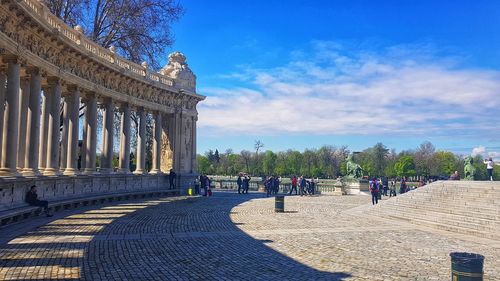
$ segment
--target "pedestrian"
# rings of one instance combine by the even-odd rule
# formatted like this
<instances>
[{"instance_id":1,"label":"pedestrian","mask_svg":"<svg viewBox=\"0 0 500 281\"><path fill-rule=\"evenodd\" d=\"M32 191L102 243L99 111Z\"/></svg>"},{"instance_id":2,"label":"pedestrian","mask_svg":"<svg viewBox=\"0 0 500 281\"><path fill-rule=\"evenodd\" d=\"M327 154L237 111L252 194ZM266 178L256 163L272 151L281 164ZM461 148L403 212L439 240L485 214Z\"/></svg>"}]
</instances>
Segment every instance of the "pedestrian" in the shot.
<instances>
[{"instance_id":1,"label":"pedestrian","mask_svg":"<svg viewBox=\"0 0 500 281\"><path fill-rule=\"evenodd\" d=\"M272 191L272 177L268 176L264 182L264 184L266 191L266 197L269 197L271 195Z\"/></svg>"},{"instance_id":2,"label":"pedestrian","mask_svg":"<svg viewBox=\"0 0 500 281\"><path fill-rule=\"evenodd\" d=\"M309 181L310 193L312 195L316 194L315 193L316 182L315 182L314 178L311 178L310 183Z\"/></svg>"},{"instance_id":3,"label":"pedestrian","mask_svg":"<svg viewBox=\"0 0 500 281\"><path fill-rule=\"evenodd\" d=\"M239 173L237 181L238 189L238 194L242 193L241 192L243 181L243 177L242 173Z\"/></svg>"},{"instance_id":4,"label":"pedestrian","mask_svg":"<svg viewBox=\"0 0 500 281\"><path fill-rule=\"evenodd\" d=\"M374 180L370 181L370 190L372 197L372 205L378 204L379 188L379 184L376 179L377 178L373 178L373 179Z\"/></svg>"},{"instance_id":5,"label":"pedestrian","mask_svg":"<svg viewBox=\"0 0 500 281\"><path fill-rule=\"evenodd\" d=\"M485 161L483 163L487 165L487 169L488 175L490 181L493 181L493 174L494 162L491 158L483 160Z\"/></svg>"},{"instance_id":6,"label":"pedestrian","mask_svg":"<svg viewBox=\"0 0 500 281\"><path fill-rule=\"evenodd\" d=\"M402 194L406 192L407 190L406 180L403 176L403 178L401 178L400 189L400 194Z\"/></svg>"},{"instance_id":7,"label":"pedestrian","mask_svg":"<svg viewBox=\"0 0 500 281\"><path fill-rule=\"evenodd\" d=\"M300 177L299 186L299 192L300 196L303 196L305 192L306 184L306 180L304 176L303 175Z\"/></svg>"},{"instance_id":8,"label":"pedestrian","mask_svg":"<svg viewBox=\"0 0 500 281\"><path fill-rule=\"evenodd\" d=\"M276 176L271 177L273 178L273 192L276 196L277 195L279 191L279 187L280 181L278 177Z\"/></svg>"},{"instance_id":9,"label":"pedestrian","mask_svg":"<svg viewBox=\"0 0 500 281\"><path fill-rule=\"evenodd\" d=\"M34 206L43 207L47 217L51 217L52 215L50 212L48 205L48 201L44 200L39 200L38 198L36 185L32 185L34 186L31 186L29 191L27 192L25 200L30 206Z\"/></svg>"},{"instance_id":10,"label":"pedestrian","mask_svg":"<svg viewBox=\"0 0 500 281\"><path fill-rule=\"evenodd\" d=\"M388 178L384 176L382 178L383 191L383 195L386 196L388 196L387 192L389 187L389 185Z\"/></svg>"},{"instance_id":11,"label":"pedestrian","mask_svg":"<svg viewBox=\"0 0 500 281\"><path fill-rule=\"evenodd\" d=\"M243 193L249 194L248 193L249 187L249 183L251 179L246 173L243 180Z\"/></svg>"},{"instance_id":12,"label":"pedestrian","mask_svg":"<svg viewBox=\"0 0 500 281\"><path fill-rule=\"evenodd\" d=\"M293 190L295 190L295 195L297 195L297 186L298 180L297 182L297 177L294 175L291 180L291 186L290 193L288 194L292 195Z\"/></svg>"},{"instance_id":13,"label":"pedestrian","mask_svg":"<svg viewBox=\"0 0 500 281\"><path fill-rule=\"evenodd\" d=\"M172 170L174 169L170 169L169 176L170 189L175 189L175 185L176 173Z\"/></svg>"},{"instance_id":14,"label":"pedestrian","mask_svg":"<svg viewBox=\"0 0 500 281\"><path fill-rule=\"evenodd\" d=\"M396 183L394 179L392 181L391 179L390 186L390 197L395 196L396 196Z\"/></svg>"},{"instance_id":15,"label":"pedestrian","mask_svg":"<svg viewBox=\"0 0 500 281\"><path fill-rule=\"evenodd\" d=\"M458 172L459 171L455 171L450 177L449 179L452 180L460 180L460 176Z\"/></svg>"}]
</instances>

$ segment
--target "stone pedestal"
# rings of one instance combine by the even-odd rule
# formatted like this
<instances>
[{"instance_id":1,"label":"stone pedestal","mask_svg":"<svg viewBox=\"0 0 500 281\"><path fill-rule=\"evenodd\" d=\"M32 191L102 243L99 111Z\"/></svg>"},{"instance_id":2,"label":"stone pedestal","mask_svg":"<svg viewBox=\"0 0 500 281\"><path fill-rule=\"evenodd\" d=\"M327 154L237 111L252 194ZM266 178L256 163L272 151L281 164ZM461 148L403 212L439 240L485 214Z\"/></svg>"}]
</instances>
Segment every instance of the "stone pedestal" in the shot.
<instances>
[{"instance_id":1,"label":"stone pedestal","mask_svg":"<svg viewBox=\"0 0 500 281\"><path fill-rule=\"evenodd\" d=\"M360 194L360 191L369 191L369 186L368 181L364 180L355 180L346 184L346 194L349 195L356 195Z\"/></svg>"}]
</instances>

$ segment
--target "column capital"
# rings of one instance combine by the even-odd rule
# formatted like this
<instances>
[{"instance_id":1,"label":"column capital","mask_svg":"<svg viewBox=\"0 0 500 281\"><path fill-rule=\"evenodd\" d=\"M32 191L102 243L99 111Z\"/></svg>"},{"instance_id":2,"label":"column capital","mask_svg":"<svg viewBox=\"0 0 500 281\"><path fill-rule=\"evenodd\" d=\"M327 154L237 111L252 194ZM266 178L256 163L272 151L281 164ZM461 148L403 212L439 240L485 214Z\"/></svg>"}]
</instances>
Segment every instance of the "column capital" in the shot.
<instances>
[{"instance_id":1,"label":"column capital","mask_svg":"<svg viewBox=\"0 0 500 281\"><path fill-rule=\"evenodd\" d=\"M16 55L11 54L7 54L2 56L2 61L5 63L18 63L19 61L19 57Z\"/></svg>"},{"instance_id":2,"label":"column capital","mask_svg":"<svg viewBox=\"0 0 500 281\"><path fill-rule=\"evenodd\" d=\"M61 83L59 82L61 81L59 77L52 76L48 76L50 77L47 77L47 82L49 86L54 86Z\"/></svg>"},{"instance_id":3,"label":"column capital","mask_svg":"<svg viewBox=\"0 0 500 281\"><path fill-rule=\"evenodd\" d=\"M32 66L27 66L25 69L26 74L31 76L36 75L40 75L40 69L38 67Z\"/></svg>"}]
</instances>

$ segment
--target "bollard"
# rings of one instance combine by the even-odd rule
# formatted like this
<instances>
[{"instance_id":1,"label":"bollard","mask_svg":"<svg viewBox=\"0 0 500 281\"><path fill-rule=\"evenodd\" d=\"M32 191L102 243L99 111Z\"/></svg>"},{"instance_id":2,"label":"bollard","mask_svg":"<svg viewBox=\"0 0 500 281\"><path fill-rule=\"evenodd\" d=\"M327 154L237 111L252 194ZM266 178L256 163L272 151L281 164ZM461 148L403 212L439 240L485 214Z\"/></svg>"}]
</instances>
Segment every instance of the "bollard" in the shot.
<instances>
[{"instance_id":1,"label":"bollard","mask_svg":"<svg viewBox=\"0 0 500 281\"><path fill-rule=\"evenodd\" d=\"M190 186L188 189L188 196L192 196L193 194L193 190Z\"/></svg>"},{"instance_id":2,"label":"bollard","mask_svg":"<svg viewBox=\"0 0 500 281\"><path fill-rule=\"evenodd\" d=\"M456 252L450 253L451 261L451 273L452 281L483 281L483 268L484 256L477 254L472 253Z\"/></svg>"},{"instance_id":3,"label":"bollard","mask_svg":"<svg viewBox=\"0 0 500 281\"><path fill-rule=\"evenodd\" d=\"M283 213L284 211L284 196L282 195L279 195L275 196L275 212L278 212Z\"/></svg>"}]
</instances>

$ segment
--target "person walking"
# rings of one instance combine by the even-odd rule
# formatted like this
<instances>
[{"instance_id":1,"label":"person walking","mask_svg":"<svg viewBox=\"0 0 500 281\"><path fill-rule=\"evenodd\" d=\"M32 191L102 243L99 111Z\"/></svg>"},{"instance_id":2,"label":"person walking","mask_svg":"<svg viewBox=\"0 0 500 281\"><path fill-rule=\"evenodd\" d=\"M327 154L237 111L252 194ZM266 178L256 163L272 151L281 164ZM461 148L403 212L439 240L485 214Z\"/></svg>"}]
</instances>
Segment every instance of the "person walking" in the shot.
<instances>
[{"instance_id":1,"label":"person walking","mask_svg":"<svg viewBox=\"0 0 500 281\"><path fill-rule=\"evenodd\" d=\"M493 182L493 174L494 162L491 158L483 160L485 165L486 163L487 167L488 176L491 182L492 180Z\"/></svg>"},{"instance_id":2,"label":"person walking","mask_svg":"<svg viewBox=\"0 0 500 281\"><path fill-rule=\"evenodd\" d=\"M243 178L242 173L239 173L237 181L238 189L238 194L241 194L241 191L243 183Z\"/></svg>"},{"instance_id":3,"label":"person walking","mask_svg":"<svg viewBox=\"0 0 500 281\"><path fill-rule=\"evenodd\" d=\"M396 183L394 179L392 181L391 179L390 186L390 197L395 196L396 196Z\"/></svg>"},{"instance_id":4,"label":"person walking","mask_svg":"<svg viewBox=\"0 0 500 281\"><path fill-rule=\"evenodd\" d=\"M372 205L378 204L379 188L379 184L376 179L375 177L370 183L370 190L372 197Z\"/></svg>"},{"instance_id":5,"label":"person walking","mask_svg":"<svg viewBox=\"0 0 500 281\"><path fill-rule=\"evenodd\" d=\"M300 196L303 196L305 192L306 184L306 180L304 176L303 175L300 177L299 188L299 192Z\"/></svg>"},{"instance_id":6,"label":"person walking","mask_svg":"<svg viewBox=\"0 0 500 281\"><path fill-rule=\"evenodd\" d=\"M251 179L246 173L243 180L243 193L248 194L249 187L249 183Z\"/></svg>"},{"instance_id":7,"label":"person walking","mask_svg":"<svg viewBox=\"0 0 500 281\"><path fill-rule=\"evenodd\" d=\"M175 185L176 173L172 170L174 169L170 169L169 175L169 179L170 189L175 189Z\"/></svg>"},{"instance_id":8,"label":"person walking","mask_svg":"<svg viewBox=\"0 0 500 281\"><path fill-rule=\"evenodd\" d=\"M388 196L387 191L388 193L389 183L388 178L385 176L383 176L382 179L383 190L383 194L384 196Z\"/></svg>"},{"instance_id":9,"label":"person walking","mask_svg":"<svg viewBox=\"0 0 500 281\"><path fill-rule=\"evenodd\" d=\"M291 180L291 188L289 194L290 195L292 195L293 190L295 190L295 195L297 195L297 185L298 181L296 176L294 175Z\"/></svg>"},{"instance_id":10,"label":"person walking","mask_svg":"<svg viewBox=\"0 0 500 281\"><path fill-rule=\"evenodd\" d=\"M51 217L52 215L50 212L48 205L48 201L44 200L39 200L38 198L36 185L33 185L27 193L26 196L25 200L30 206L34 206L43 207L47 217Z\"/></svg>"},{"instance_id":11,"label":"person walking","mask_svg":"<svg viewBox=\"0 0 500 281\"><path fill-rule=\"evenodd\" d=\"M406 192L407 190L406 191L407 187L406 184L406 180L403 176L403 178L401 178L400 189L400 194L402 194Z\"/></svg>"}]
</instances>

